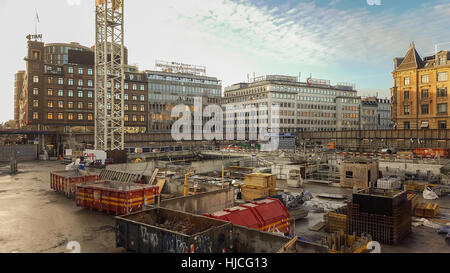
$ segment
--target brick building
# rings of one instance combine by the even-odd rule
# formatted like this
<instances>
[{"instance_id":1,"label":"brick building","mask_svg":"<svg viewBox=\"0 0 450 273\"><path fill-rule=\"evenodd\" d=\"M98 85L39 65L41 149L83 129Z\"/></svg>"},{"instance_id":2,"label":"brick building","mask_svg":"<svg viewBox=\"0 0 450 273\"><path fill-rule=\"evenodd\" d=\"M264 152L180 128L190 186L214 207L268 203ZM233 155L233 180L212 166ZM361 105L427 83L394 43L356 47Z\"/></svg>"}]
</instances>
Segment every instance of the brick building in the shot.
<instances>
[{"instance_id":1,"label":"brick building","mask_svg":"<svg viewBox=\"0 0 450 273\"><path fill-rule=\"evenodd\" d=\"M25 72L19 71L15 77L15 119L20 128L24 128L55 131L67 133L93 133L95 120L94 114L95 98L94 53L92 49L75 43L65 44L44 44L43 42L28 40L28 53L25 58L26 66ZM147 132L148 102L148 87L146 74L139 72L137 68L127 65L125 76L125 119L126 133Z\"/></svg>"}]
</instances>

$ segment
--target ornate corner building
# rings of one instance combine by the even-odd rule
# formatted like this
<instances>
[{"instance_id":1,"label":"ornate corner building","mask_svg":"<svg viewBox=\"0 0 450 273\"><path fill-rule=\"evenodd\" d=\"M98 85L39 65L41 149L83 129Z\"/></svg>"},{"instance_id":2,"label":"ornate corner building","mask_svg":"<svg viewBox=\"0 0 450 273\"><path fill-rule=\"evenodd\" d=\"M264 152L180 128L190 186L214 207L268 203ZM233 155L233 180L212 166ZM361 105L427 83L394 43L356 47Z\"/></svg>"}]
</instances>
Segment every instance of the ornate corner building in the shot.
<instances>
[{"instance_id":1,"label":"ornate corner building","mask_svg":"<svg viewBox=\"0 0 450 273\"><path fill-rule=\"evenodd\" d=\"M392 99L391 110L392 120L394 121L396 129L414 129L418 130L435 129L447 129L450 123L450 118L448 110L449 101L448 90L450 82L448 76L450 72L450 55L449 51L439 51L434 55L426 57L422 59L416 50L413 42L404 58L394 58L394 70L393 72L394 86L391 90Z\"/></svg>"}]
</instances>

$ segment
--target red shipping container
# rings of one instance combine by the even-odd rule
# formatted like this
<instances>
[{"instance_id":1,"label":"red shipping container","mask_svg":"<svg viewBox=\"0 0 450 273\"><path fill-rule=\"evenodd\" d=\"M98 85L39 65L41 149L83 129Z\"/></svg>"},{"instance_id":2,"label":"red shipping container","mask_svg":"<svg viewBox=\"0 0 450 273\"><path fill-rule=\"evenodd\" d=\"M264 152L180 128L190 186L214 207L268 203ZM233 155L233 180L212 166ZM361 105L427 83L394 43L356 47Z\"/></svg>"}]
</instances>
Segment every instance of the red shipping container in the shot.
<instances>
[{"instance_id":1,"label":"red shipping container","mask_svg":"<svg viewBox=\"0 0 450 273\"><path fill-rule=\"evenodd\" d=\"M448 158L449 152L449 150L445 148L436 148L432 149L428 148L416 148L418 149L414 149L414 153L415 153L417 157L425 157L432 158L439 154L440 158Z\"/></svg>"},{"instance_id":2,"label":"red shipping container","mask_svg":"<svg viewBox=\"0 0 450 273\"><path fill-rule=\"evenodd\" d=\"M154 186L134 184L118 182L111 182L108 181L99 183L82 185L77 186L77 205L86 208L92 209L114 215L123 215L142 210L145 204L155 204L155 196L159 194L158 186Z\"/></svg>"}]
</instances>

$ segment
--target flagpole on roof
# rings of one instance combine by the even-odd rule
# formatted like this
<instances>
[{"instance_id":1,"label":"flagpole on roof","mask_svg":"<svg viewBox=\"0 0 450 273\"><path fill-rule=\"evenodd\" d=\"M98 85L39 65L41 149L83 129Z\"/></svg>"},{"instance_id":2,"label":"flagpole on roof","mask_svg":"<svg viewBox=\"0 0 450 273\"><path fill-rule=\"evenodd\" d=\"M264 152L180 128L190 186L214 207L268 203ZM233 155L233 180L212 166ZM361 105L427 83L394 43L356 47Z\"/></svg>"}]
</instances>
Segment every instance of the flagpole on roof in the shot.
<instances>
[{"instance_id":1,"label":"flagpole on roof","mask_svg":"<svg viewBox=\"0 0 450 273\"><path fill-rule=\"evenodd\" d=\"M36 7L35 11L36 15L35 22L35 33L37 36L38 32L38 23L40 22L38 12Z\"/></svg>"}]
</instances>

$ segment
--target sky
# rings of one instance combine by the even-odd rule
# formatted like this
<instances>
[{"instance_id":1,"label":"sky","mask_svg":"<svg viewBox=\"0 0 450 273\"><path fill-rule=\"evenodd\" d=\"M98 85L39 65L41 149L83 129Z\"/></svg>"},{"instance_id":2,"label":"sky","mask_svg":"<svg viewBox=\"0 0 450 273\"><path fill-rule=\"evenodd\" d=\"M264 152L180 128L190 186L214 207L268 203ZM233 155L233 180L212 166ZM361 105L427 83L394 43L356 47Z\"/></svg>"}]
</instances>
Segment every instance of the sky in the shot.
<instances>
[{"instance_id":1,"label":"sky","mask_svg":"<svg viewBox=\"0 0 450 273\"><path fill-rule=\"evenodd\" d=\"M221 78L224 87L240 82L246 82L248 74L257 76L275 74L298 76L301 72L301 80L305 81L311 74L313 78L331 80L332 85L341 82L354 83L361 96L378 95L383 98L388 96L392 85L393 57L403 57L413 40L421 57L434 54L434 44L450 42L450 1L441 0L261 0L125 0L125 43L129 51L129 63L138 65L141 70L154 69L155 60L173 61L206 66L208 75ZM26 36L35 32L36 10L39 16L38 33L43 34L44 43L65 42L78 42L89 47L94 44L94 0L0 0L0 20L4 42L0 43L0 49L3 54L3 62L0 66L0 89L4 93L0 102L0 123L14 118L14 74L19 70L25 70ZM450 49L450 43L439 46L439 49Z\"/></svg>"}]
</instances>

